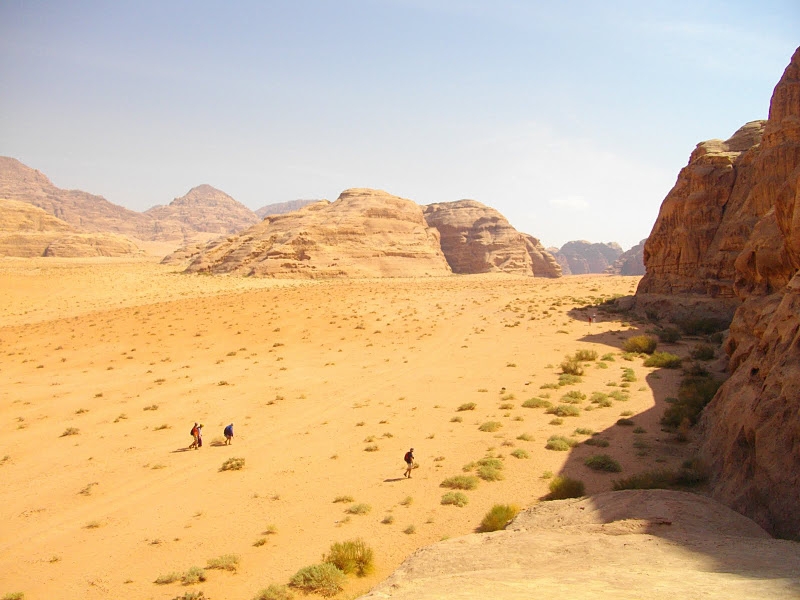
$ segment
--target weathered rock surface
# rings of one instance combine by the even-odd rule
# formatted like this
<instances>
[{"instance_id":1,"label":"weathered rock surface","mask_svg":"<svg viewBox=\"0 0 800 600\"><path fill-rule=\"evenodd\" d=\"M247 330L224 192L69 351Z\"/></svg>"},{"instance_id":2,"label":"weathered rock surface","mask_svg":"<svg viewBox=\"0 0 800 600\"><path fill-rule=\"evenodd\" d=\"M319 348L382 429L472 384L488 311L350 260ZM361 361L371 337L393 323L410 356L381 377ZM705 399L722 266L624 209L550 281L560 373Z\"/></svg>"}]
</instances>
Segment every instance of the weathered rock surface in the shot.
<instances>
[{"instance_id":1,"label":"weathered rock surface","mask_svg":"<svg viewBox=\"0 0 800 600\"><path fill-rule=\"evenodd\" d=\"M192 189L185 195L172 201L169 205L152 207L143 213L158 221L176 221L182 225L182 232L184 236L199 232L218 234L228 234L237 233L259 222L259 217L252 211L223 192L207 184L203 184Z\"/></svg>"},{"instance_id":2,"label":"weathered rock surface","mask_svg":"<svg viewBox=\"0 0 800 600\"><path fill-rule=\"evenodd\" d=\"M606 273L625 276L641 276L645 274L644 257L644 246L647 240L645 239L638 244L621 254L606 271Z\"/></svg>"},{"instance_id":3,"label":"weathered rock surface","mask_svg":"<svg viewBox=\"0 0 800 600\"><path fill-rule=\"evenodd\" d=\"M279 203L275 203L264 206L256 210L255 214L262 220L265 216L284 214L298 210L310 204L322 201L322 199L309 200L299 199Z\"/></svg>"},{"instance_id":4,"label":"weathered rock surface","mask_svg":"<svg viewBox=\"0 0 800 600\"><path fill-rule=\"evenodd\" d=\"M438 231L426 224L421 207L412 201L394 196L382 191L363 189L351 189L344 191L334 203L322 201L284 215L272 216L238 235L216 240L200 249L189 265L187 272L234 273L253 276L326 278L343 277L401 277L445 275L451 272L440 247ZM190 257L193 251L184 251Z\"/></svg>"},{"instance_id":5,"label":"weathered rock surface","mask_svg":"<svg viewBox=\"0 0 800 600\"><path fill-rule=\"evenodd\" d=\"M671 600L676 597L731 598L796 598L800 592L800 544L771 538L749 519L708 498L687 493L661 490L607 492L588 498L541 503L523 512L503 531L486 534L474 534L441 542L416 551L386 580L361 599L366 600L390 598L397 600L470 599L520 600L532 598L632 599L644 597Z\"/></svg>"},{"instance_id":6,"label":"weathered rock surface","mask_svg":"<svg viewBox=\"0 0 800 600\"><path fill-rule=\"evenodd\" d=\"M425 219L428 225L437 229L441 238L441 247L453 273L464 274L499 272L548 277L559 277L562 273L557 263L536 238L519 232L497 211L473 200L431 204L424 208Z\"/></svg>"},{"instance_id":7,"label":"weathered rock surface","mask_svg":"<svg viewBox=\"0 0 800 600\"><path fill-rule=\"evenodd\" d=\"M593 243L583 240L567 242L553 255L561 266L563 275L576 275L592 273L604 273L624 251L616 242L606 243Z\"/></svg>"},{"instance_id":8,"label":"weathered rock surface","mask_svg":"<svg viewBox=\"0 0 800 600\"><path fill-rule=\"evenodd\" d=\"M135 244L125 237L104 233L90 233L82 232L39 208L24 202L0 199L0 256L19 257L39 257L44 256L63 257L128 256L139 254L139 249Z\"/></svg>"}]
</instances>

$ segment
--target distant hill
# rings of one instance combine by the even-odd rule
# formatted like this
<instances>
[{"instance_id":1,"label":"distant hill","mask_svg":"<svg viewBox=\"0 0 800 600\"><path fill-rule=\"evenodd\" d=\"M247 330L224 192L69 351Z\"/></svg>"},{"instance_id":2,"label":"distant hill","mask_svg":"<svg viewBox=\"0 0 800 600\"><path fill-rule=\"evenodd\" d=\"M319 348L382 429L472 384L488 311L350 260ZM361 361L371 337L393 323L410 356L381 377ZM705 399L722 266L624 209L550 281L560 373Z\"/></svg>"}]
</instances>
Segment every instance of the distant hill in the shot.
<instances>
[{"instance_id":1,"label":"distant hill","mask_svg":"<svg viewBox=\"0 0 800 600\"><path fill-rule=\"evenodd\" d=\"M275 203L264 206L256 210L255 213L258 217L262 219L267 216L272 215L277 215L295 211L301 209L306 205L321 201L318 199L311 200L305 199L298 199L279 203Z\"/></svg>"},{"instance_id":2,"label":"distant hill","mask_svg":"<svg viewBox=\"0 0 800 600\"><path fill-rule=\"evenodd\" d=\"M174 199L170 204L165 206L161 205L150 208L144 213L158 221L177 221L184 225L189 231L222 234L228 234L237 233L258 222L258 215L225 193L207 184L203 184L192 189L184 196Z\"/></svg>"},{"instance_id":3,"label":"distant hill","mask_svg":"<svg viewBox=\"0 0 800 600\"><path fill-rule=\"evenodd\" d=\"M561 266L563 275L574 275L594 273L603 273L623 254L623 250L616 242L604 243L593 243L582 240L568 242L553 253L556 259Z\"/></svg>"},{"instance_id":4,"label":"distant hill","mask_svg":"<svg viewBox=\"0 0 800 600\"><path fill-rule=\"evenodd\" d=\"M644 248L647 238L619 256L613 264L608 268L607 273L626 276L642 276L645 274L644 257Z\"/></svg>"}]
</instances>

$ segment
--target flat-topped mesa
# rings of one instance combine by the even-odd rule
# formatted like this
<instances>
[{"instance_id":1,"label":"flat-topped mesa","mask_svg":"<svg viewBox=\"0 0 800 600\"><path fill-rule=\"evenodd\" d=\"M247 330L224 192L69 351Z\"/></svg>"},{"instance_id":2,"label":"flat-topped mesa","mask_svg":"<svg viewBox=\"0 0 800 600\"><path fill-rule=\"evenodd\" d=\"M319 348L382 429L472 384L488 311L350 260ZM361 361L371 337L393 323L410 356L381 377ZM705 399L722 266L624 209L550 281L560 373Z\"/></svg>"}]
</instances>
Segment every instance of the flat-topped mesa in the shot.
<instances>
[{"instance_id":1,"label":"flat-topped mesa","mask_svg":"<svg viewBox=\"0 0 800 600\"><path fill-rule=\"evenodd\" d=\"M232 273L265 277L303 278L370 277L408 277L448 275L451 271L440 248L438 232L426 223L420 206L413 202L378 190L350 189L343 192L335 202L321 201L304 207L298 211L269 217L238 235L214 241L202 248L187 268L187 272Z\"/></svg>"},{"instance_id":2,"label":"flat-topped mesa","mask_svg":"<svg viewBox=\"0 0 800 600\"><path fill-rule=\"evenodd\" d=\"M518 231L497 211L474 200L461 200L453 202L436 203L424 207L424 216L428 225L437 229L441 238L441 248L453 272L459 274L469 274L499 272L544 277L561 277L561 270L555 259L541 244L538 239Z\"/></svg>"}]
</instances>

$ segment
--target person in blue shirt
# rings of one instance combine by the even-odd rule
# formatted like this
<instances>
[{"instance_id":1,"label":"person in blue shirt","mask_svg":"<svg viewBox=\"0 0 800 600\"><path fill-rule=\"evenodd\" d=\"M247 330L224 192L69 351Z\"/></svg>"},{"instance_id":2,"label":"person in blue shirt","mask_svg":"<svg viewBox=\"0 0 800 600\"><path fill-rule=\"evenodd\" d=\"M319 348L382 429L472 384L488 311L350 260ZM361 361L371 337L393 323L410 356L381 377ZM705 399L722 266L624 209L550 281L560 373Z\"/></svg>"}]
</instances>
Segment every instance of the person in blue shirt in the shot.
<instances>
[{"instance_id":1,"label":"person in blue shirt","mask_svg":"<svg viewBox=\"0 0 800 600\"><path fill-rule=\"evenodd\" d=\"M233 429L233 423L231 423L224 428L225 444L226 445L230 444L231 443L234 436Z\"/></svg>"}]
</instances>

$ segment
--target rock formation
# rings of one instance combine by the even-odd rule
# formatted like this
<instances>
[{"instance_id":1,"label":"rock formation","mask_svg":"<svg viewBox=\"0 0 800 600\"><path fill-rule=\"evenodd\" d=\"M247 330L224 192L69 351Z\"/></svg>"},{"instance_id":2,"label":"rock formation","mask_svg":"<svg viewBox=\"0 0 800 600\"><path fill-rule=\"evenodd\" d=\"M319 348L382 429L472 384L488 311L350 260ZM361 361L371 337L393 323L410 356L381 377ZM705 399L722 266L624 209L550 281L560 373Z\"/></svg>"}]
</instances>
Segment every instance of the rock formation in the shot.
<instances>
[{"instance_id":1,"label":"rock formation","mask_svg":"<svg viewBox=\"0 0 800 600\"><path fill-rule=\"evenodd\" d=\"M205 184L191 189L186 195L175 199L167 206L154 206L143 213L158 221L178 221L185 227L184 234L195 232L201 232L219 234L228 234L237 233L260 221L258 216L245 206L223 192L209 185Z\"/></svg>"},{"instance_id":2,"label":"rock formation","mask_svg":"<svg viewBox=\"0 0 800 600\"><path fill-rule=\"evenodd\" d=\"M308 200L298 199L279 203L275 203L264 206L256 210L255 214L261 219L267 216L283 214L301 209L309 204L321 201L320 199L314 200Z\"/></svg>"},{"instance_id":3,"label":"rock formation","mask_svg":"<svg viewBox=\"0 0 800 600\"><path fill-rule=\"evenodd\" d=\"M543 247L537 239L519 232L497 211L473 200L462 200L455 202L439 203L426 206L424 212L426 223L440 232L442 250L452 271L458 274L499 272L548 277L560 277L561 270L553 257Z\"/></svg>"},{"instance_id":4,"label":"rock formation","mask_svg":"<svg viewBox=\"0 0 800 600\"><path fill-rule=\"evenodd\" d=\"M605 272L609 274L627 276L641 276L645 274L644 257L644 246L647 240L645 239L638 244L621 254Z\"/></svg>"},{"instance_id":5,"label":"rock formation","mask_svg":"<svg viewBox=\"0 0 800 600\"><path fill-rule=\"evenodd\" d=\"M30 204L13 200L0 200L0 256L19 257L35 257L50 256L57 257L130 256L140 253L138 247L127 238L107 233L93 233L81 232L67 223Z\"/></svg>"},{"instance_id":6,"label":"rock formation","mask_svg":"<svg viewBox=\"0 0 800 600\"><path fill-rule=\"evenodd\" d=\"M645 248L646 273L636 294L637 309L658 301L667 305L702 300L713 314L733 314L727 346L731 375L705 410L700 424L704 434L702 453L711 470L711 491L715 498L751 517L773 534L800 539L800 273L800 56L798 48L773 93L768 120L748 123L726 142L715 140L699 144L664 203Z\"/></svg>"},{"instance_id":7,"label":"rock formation","mask_svg":"<svg viewBox=\"0 0 800 600\"><path fill-rule=\"evenodd\" d=\"M326 278L343 277L403 277L445 275L451 272L440 247L438 231L425 223L422 208L413 201L393 196L385 192L366 189L352 189L344 191L334 203L324 201L309 205L298 211L270 217L238 235L216 240L201 248L189 265L187 272L233 273L256 276Z\"/></svg>"},{"instance_id":8,"label":"rock formation","mask_svg":"<svg viewBox=\"0 0 800 600\"><path fill-rule=\"evenodd\" d=\"M604 273L624 251L616 242L606 243L592 243L581 240L568 242L553 255L561 266L563 275L576 275L594 273Z\"/></svg>"},{"instance_id":9,"label":"rock formation","mask_svg":"<svg viewBox=\"0 0 800 600\"><path fill-rule=\"evenodd\" d=\"M751 520L708 498L687 493L661 490L641 490L604 493L588 498L540 503L518 515L502 532L469 535L440 542L416 551L388 578L360 600L392 599L397 600L472 599L517 600L552 597L625 599L643 597L670 600L677 597L734 598L793 598L800 589L800 556L793 542L772 539Z\"/></svg>"}]
</instances>

